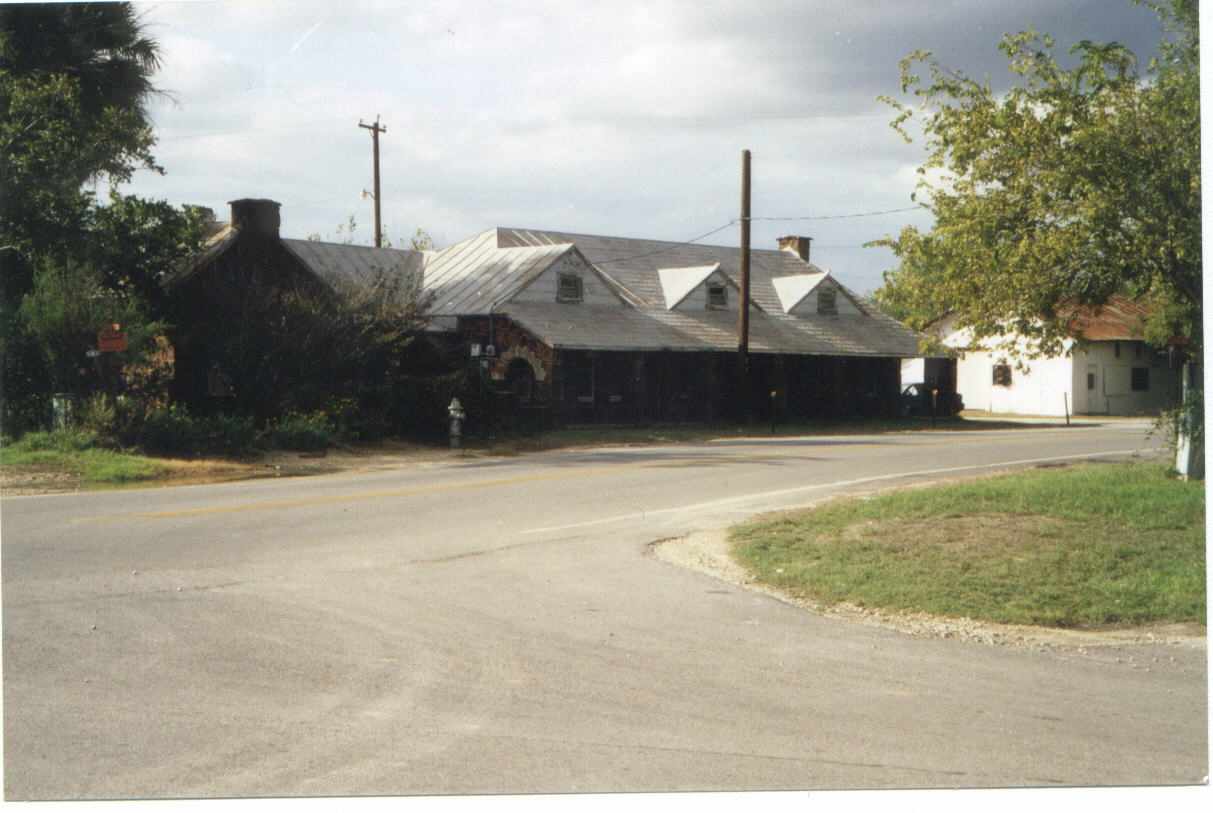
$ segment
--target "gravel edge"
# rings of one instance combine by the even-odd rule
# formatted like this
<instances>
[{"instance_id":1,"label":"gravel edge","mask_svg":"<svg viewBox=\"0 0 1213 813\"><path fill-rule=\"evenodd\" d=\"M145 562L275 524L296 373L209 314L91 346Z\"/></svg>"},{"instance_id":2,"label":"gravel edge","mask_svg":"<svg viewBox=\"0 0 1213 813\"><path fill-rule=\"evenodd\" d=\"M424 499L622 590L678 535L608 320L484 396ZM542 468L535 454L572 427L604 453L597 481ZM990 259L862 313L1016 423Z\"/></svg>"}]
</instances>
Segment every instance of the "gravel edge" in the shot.
<instances>
[{"instance_id":1,"label":"gravel edge","mask_svg":"<svg viewBox=\"0 0 1213 813\"><path fill-rule=\"evenodd\" d=\"M873 610L851 605L822 606L805 600L779 588L759 581L732 557L724 528L694 532L682 538L658 540L650 545L651 554L658 560L703 574L826 616L923 637L956 640L991 645L1028 647L1037 649L1078 648L1151 644L1166 644L1196 649L1207 649L1207 639L1203 629L1192 625L1163 625L1152 627L1088 631L999 624L969 619L946 618L923 613L901 613Z\"/></svg>"}]
</instances>

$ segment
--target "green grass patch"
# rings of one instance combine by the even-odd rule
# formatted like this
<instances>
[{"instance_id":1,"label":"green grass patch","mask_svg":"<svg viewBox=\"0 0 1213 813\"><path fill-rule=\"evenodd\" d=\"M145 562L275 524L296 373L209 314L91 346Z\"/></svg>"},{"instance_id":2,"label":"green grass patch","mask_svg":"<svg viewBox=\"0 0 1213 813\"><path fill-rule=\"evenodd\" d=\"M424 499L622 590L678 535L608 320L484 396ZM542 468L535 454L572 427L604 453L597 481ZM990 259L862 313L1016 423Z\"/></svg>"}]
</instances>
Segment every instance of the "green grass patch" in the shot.
<instances>
[{"instance_id":1,"label":"green grass patch","mask_svg":"<svg viewBox=\"0 0 1213 813\"><path fill-rule=\"evenodd\" d=\"M846 603L892 611L917 611L1003 623L1079 628L1206 622L1204 483L1179 481L1164 467L1144 464L1090 465L1035 470L938 487L893 492L876 498L835 503L795 515L738 526L730 532L736 556L760 578L822 605Z\"/></svg>"},{"instance_id":2,"label":"green grass patch","mask_svg":"<svg viewBox=\"0 0 1213 813\"><path fill-rule=\"evenodd\" d=\"M150 458L116 451L95 446L97 439L95 433L79 431L31 432L16 442L0 445L0 465L17 469L35 470L40 468L58 471L91 485L124 484L154 479L162 475L168 468L164 463Z\"/></svg>"}]
</instances>

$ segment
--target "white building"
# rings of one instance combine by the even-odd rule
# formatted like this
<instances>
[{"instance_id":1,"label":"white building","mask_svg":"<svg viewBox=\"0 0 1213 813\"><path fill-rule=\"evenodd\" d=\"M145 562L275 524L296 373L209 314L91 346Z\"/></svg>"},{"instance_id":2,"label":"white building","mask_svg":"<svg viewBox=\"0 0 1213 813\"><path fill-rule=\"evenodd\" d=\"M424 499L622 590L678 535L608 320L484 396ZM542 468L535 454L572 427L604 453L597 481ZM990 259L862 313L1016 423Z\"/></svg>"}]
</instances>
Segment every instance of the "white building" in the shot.
<instances>
[{"instance_id":1,"label":"white building","mask_svg":"<svg viewBox=\"0 0 1213 813\"><path fill-rule=\"evenodd\" d=\"M990 343L973 343L967 331L955 327L955 317L947 316L935 326L945 345L960 351L955 362L955 383L967 409L1030 415L1061 416L1068 414L1117 415L1152 415L1177 404L1180 393L1180 371L1172 368L1166 355L1148 347L1136 334L1147 309L1118 295L1096 310L1078 308L1072 326L1082 341L1070 342L1061 357L1029 359L1025 354L1009 354Z\"/></svg>"}]
</instances>

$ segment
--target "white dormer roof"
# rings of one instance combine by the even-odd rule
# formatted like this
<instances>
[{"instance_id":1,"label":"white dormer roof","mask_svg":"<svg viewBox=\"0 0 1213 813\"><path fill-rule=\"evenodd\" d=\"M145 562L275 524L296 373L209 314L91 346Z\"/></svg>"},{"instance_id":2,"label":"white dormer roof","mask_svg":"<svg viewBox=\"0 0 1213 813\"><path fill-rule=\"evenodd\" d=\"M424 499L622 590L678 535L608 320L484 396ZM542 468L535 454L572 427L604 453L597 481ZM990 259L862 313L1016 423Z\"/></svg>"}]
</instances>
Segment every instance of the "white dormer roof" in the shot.
<instances>
[{"instance_id":1,"label":"white dormer roof","mask_svg":"<svg viewBox=\"0 0 1213 813\"><path fill-rule=\"evenodd\" d=\"M715 272L719 271L721 267L720 262L712 265L677 268L666 268L658 269L658 274L664 296L666 309L671 311L680 303L696 288Z\"/></svg>"},{"instance_id":2,"label":"white dormer roof","mask_svg":"<svg viewBox=\"0 0 1213 813\"><path fill-rule=\"evenodd\" d=\"M772 278L771 282L774 287L784 313L789 313L799 304L824 280L830 276L829 271L824 272L786 276Z\"/></svg>"}]
</instances>

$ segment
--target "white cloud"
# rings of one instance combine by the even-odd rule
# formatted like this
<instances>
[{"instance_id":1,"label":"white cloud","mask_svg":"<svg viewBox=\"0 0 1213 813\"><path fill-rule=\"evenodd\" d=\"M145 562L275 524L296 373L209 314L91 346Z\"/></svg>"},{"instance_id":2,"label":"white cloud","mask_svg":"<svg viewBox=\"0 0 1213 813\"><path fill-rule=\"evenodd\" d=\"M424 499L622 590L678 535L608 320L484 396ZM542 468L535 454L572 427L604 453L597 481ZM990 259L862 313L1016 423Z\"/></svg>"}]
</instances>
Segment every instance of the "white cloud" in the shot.
<instances>
[{"instance_id":1,"label":"white cloud","mask_svg":"<svg viewBox=\"0 0 1213 813\"><path fill-rule=\"evenodd\" d=\"M906 4L861 0L844 4L802 0L582 0L473 0L306 2L228 0L143 5L165 57L158 84L176 94L180 106L158 105L153 113L162 137L156 154L169 173L162 179L140 172L132 192L213 206L223 215L226 201L242 196L272 197L283 202L283 229L287 234L329 233L352 213L369 228L372 205L358 194L372 186L369 133L356 125L382 115L383 218L404 236L419 225L449 243L498 224L686 240L738 217L741 150L754 151L754 214L769 217L820 217L908 207L922 153L889 130L890 111L875 101L877 93L897 91L897 63L911 48L933 48L962 66L998 70L997 37L1030 16L1042 29L1054 22L1075 38L1139 29L1143 11L1136 6L1091 17L1092 0L1056 4L1033 0L981 5L929 0ZM912 214L857 219L756 222L754 245L772 245L780 232L815 236L814 256L843 276L877 283L888 258L858 245L898 229ZM727 229L712 240L728 243L737 233Z\"/></svg>"}]
</instances>

